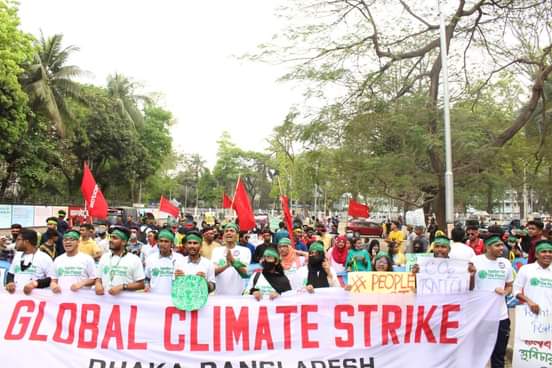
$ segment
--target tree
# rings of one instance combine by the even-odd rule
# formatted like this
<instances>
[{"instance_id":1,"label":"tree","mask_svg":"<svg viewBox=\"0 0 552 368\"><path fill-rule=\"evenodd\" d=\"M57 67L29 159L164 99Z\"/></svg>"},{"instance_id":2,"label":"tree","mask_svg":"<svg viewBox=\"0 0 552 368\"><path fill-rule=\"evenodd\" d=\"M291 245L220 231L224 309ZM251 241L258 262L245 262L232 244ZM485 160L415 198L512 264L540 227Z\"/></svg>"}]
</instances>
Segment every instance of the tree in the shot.
<instances>
[{"instance_id":1,"label":"tree","mask_svg":"<svg viewBox=\"0 0 552 368\"><path fill-rule=\"evenodd\" d=\"M143 103L149 104L153 102L148 96L137 94L137 90L140 86L127 77L121 74L115 73L115 74L108 76L107 87L108 95L116 101L119 113L131 124L137 129L143 128L144 118L143 114L140 110L139 106Z\"/></svg>"},{"instance_id":2,"label":"tree","mask_svg":"<svg viewBox=\"0 0 552 368\"><path fill-rule=\"evenodd\" d=\"M37 51L34 56L33 62L27 66L27 70L22 79L22 83L30 98L30 105L33 111L43 113L53 122L60 136L64 136L70 123L75 120L68 106L66 99L69 97L81 102L86 101L80 97L80 85L72 79L83 74L82 70L74 65L65 65L72 54L80 49L72 45L63 48L63 35L59 34L46 38L41 34L37 44Z\"/></svg>"},{"instance_id":3,"label":"tree","mask_svg":"<svg viewBox=\"0 0 552 368\"><path fill-rule=\"evenodd\" d=\"M292 70L283 79L311 83L306 96L323 95L324 87L335 86L345 93L327 108L323 108L319 115L323 117L331 109L340 111L326 119L325 125L344 130L349 123L358 117L380 112L381 108L413 95L418 96L418 106L426 117L418 121L417 129L423 129L425 154L424 162L429 164L428 170L423 173L432 179L420 188L437 214L439 224L444 224L444 164L441 141L439 93L441 64L439 44L439 29L431 8L425 3L402 0L396 4L383 1L367 1L363 0L341 1L310 0L297 2L299 23L292 23L283 37L275 37L273 44L263 45L256 59L273 61L275 53L281 60L293 63ZM506 71L516 72L529 65L535 66L536 73L532 77L528 100L523 103L519 114L492 130L483 144L491 149L504 146L529 120L543 94L544 81L552 71L551 46L547 45L531 52L520 52L520 38L506 41L504 31L521 35L539 30L545 34L551 27L549 21L552 10L544 1L529 1L522 6L512 1L478 1L468 4L463 0L458 0L446 23L446 45L450 53L454 98L478 95ZM400 190L402 182L393 180L386 185ZM315 116L316 121L325 120Z\"/></svg>"}]
</instances>

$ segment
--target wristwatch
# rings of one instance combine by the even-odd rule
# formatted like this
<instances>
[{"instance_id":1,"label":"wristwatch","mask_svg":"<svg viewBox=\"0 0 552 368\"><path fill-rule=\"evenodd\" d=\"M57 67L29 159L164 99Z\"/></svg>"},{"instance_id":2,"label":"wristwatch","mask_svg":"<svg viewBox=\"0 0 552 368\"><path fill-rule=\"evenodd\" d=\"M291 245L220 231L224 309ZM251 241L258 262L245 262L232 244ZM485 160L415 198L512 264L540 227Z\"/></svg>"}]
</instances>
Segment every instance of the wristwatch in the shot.
<instances>
[{"instance_id":1,"label":"wristwatch","mask_svg":"<svg viewBox=\"0 0 552 368\"><path fill-rule=\"evenodd\" d=\"M128 288L128 284L127 283L123 283L123 290L127 290Z\"/></svg>"}]
</instances>

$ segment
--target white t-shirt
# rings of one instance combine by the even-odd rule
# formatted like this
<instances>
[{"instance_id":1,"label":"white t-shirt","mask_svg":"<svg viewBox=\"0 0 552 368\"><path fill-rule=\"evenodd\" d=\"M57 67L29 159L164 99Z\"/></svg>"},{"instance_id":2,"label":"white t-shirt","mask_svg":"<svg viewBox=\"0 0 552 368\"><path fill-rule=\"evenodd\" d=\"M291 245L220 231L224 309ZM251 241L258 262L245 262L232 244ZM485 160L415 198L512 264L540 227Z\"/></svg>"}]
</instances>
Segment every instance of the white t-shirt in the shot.
<instances>
[{"instance_id":1,"label":"white t-shirt","mask_svg":"<svg viewBox=\"0 0 552 368\"><path fill-rule=\"evenodd\" d=\"M241 295L245 285L243 279L235 268L231 265L216 276L216 293L219 295ZM227 264L226 255L228 251L231 251L233 258L240 261L247 266L251 260L251 252L247 247L235 246L231 249L229 249L225 246L221 246L213 249L211 260L215 267L223 266Z\"/></svg>"},{"instance_id":2,"label":"white t-shirt","mask_svg":"<svg viewBox=\"0 0 552 368\"><path fill-rule=\"evenodd\" d=\"M139 257L131 253L127 253L122 257L116 256L110 252L103 255L100 259L97 272L99 277L101 277L103 287L106 289L110 289L111 287L133 282L144 280L145 277L142 263Z\"/></svg>"},{"instance_id":3,"label":"white t-shirt","mask_svg":"<svg viewBox=\"0 0 552 368\"><path fill-rule=\"evenodd\" d=\"M497 288L504 288L506 283L512 282L514 280L512 267L510 262L506 258L500 257L495 260L491 260L484 254L473 257L471 261L474 265L476 269L475 280L475 289L480 290L493 291ZM501 307L501 320L507 319L508 317L507 307L506 307L505 300Z\"/></svg>"},{"instance_id":4,"label":"white t-shirt","mask_svg":"<svg viewBox=\"0 0 552 368\"><path fill-rule=\"evenodd\" d=\"M52 278L56 279L59 285L62 290L70 290L71 286L72 285L83 280L92 279L96 279L96 266L94 260L90 255L83 253L78 253L71 257L64 253L56 258L54 261L54 270L55 274Z\"/></svg>"},{"instance_id":5,"label":"white t-shirt","mask_svg":"<svg viewBox=\"0 0 552 368\"><path fill-rule=\"evenodd\" d=\"M305 265L297 270L293 277L291 284L293 289L301 289L307 287L308 277L308 265ZM340 287L339 282L337 278L335 270L330 266L330 274L328 277L329 287Z\"/></svg>"},{"instance_id":6,"label":"white t-shirt","mask_svg":"<svg viewBox=\"0 0 552 368\"><path fill-rule=\"evenodd\" d=\"M514 284L513 296L517 296L521 292L544 309L552 309L552 266L543 269L537 262L522 266L518 272Z\"/></svg>"},{"instance_id":7,"label":"white t-shirt","mask_svg":"<svg viewBox=\"0 0 552 368\"><path fill-rule=\"evenodd\" d=\"M463 243L457 242L451 242L451 248L449 254L449 258L458 259L469 261L471 261L476 255L473 249L469 246Z\"/></svg>"},{"instance_id":8,"label":"white t-shirt","mask_svg":"<svg viewBox=\"0 0 552 368\"><path fill-rule=\"evenodd\" d=\"M180 261L181 262L184 257L180 254L172 251L170 257L161 257L160 253L158 252L149 255L145 261L145 275L150 281L150 292L158 294L170 295L172 288L172 282L174 279L174 272L176 263Z\"/></svg>"},{"instance_id":9,"label":"white t-shirt","mask_svg":"<svg viewBox=\"0 0 552 368\"><path fill-rule=\"evenodd\" d=\"M17 288L23 288L28 283L33 280L38 280L54 276L53 263L52 259L44 252L37 250L32 254L25 254L20 251L16 252L8 272L14 274L14 282ZM27 265L30 266L24 270L23 270Z\"/></svg>"},{"instance_id":10,"label":"white t-shirt","mask_svg":"<svg viewBox=\"0 0 552 368\"><path fill-rule=\"evenodd\" d=\"M186 275L195 275L199 272L203 272L205 275L208 282L216 283L215 272L213 263L208 258L204 257L200 257L198 263L192 262L188 256L183 257L176 262L175 266L175 270L181 270Z\"/></svg>"},{"instance_id":11,"label":"white t-shirt","mask_svg":"<svg viewBox=\"0 0 552 368\"><path fill-rule=\"evenodd\" d=\"M141 247L140 252L140 257L143 263L145 263L145 261L150 255L158 252L159 250L158 245L151 246L150 244L145 244Z\"/></svg>"}]
</instances>

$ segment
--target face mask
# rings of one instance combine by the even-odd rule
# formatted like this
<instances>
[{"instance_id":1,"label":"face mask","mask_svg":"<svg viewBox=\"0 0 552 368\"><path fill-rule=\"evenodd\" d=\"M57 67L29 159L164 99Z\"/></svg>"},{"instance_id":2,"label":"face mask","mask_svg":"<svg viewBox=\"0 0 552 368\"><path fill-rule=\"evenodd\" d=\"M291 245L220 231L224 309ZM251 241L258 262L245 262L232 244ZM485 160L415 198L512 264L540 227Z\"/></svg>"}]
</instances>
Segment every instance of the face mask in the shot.
<instances>
[{"instance_id":1,"label":"face mask","mask_svg":"<svg viewBox=\"0 0 552 368\"><path fill-rule=\"evenodd\" d=\"M318 254L314 256L309 256L308 259L309 264L314 266L319 265L324 261L324 256Z\"/></svg>"},{"instance_id":2,"label":"face mask","mask_svg":"<svg viewBox=\"0 0 552 368\"><path fill-rule=\"evenodd\" d=\"M137 234L135 233L131 233L130 235L130 239L134 240L137 239Z\"/></svg>"},{"instance_id":3,"label":"face mask","mask_svg":"<svg viewBox=\"0 0 552 368\"><path fill-rule=\"evenodd\" d=\"M273 271L275 269L276 265L274 262L268 262L264 261L261 263L264 270L269 271Z\"/></svg>"}]
</instances>

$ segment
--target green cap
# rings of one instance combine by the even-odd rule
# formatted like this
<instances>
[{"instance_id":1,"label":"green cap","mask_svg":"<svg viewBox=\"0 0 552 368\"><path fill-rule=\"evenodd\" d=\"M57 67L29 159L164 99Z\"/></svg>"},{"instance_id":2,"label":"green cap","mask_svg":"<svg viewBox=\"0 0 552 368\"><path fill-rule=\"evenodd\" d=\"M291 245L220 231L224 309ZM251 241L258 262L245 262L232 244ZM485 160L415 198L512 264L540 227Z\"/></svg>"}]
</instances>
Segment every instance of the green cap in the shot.
<instances>
[{"instance_id":1,"label":"green cap","mask_svg":"<svg viewBox=\"0 0 552 368\"><path fill-rule=\"evenodd\" d=\"M384 251L380 251L380 253L379 251L375 258L375 261L379 260L379 259L384 257L388 259L388 261L390 261L390 257L388 253Z\"/></svg>"},{"instance_id":2,"label":"green cap","mask_svg":"<svg viewBox=\"0 0 552 368\"><path fill-rule=\"evenodd\" d=\"M66 232L63 237L64 239L68 238L69 239L80 240L80 232L75 230L70 230Z\"/></svg>"},{"instance_id":3,"label":"green cap","mask_svg":"<svg viewBox=\"0 0 552 368\"><path fill-rule=\"evenodd\" d=\"M508 242L516 242L517 244L517 237L513 236L509 236L508 238Z\"/></svg>"},{"instance_id":4,"label":"green cap","mask_svg":"<svg viewBox=\"0 0 552 368\"><path fill-rule=\"evenodd\" d=\"M448 238L444 236L437 236L434 241L434 244L437 245L446 246L450 248L450 242L449 238Z\"/></svg>"},{"instance_id":5,"label":"green cap","mask_svg":"<svg viewBox=\"0 0 552 368\"><path fill-rule=\"evenodd\" d=\"M536 243L536 252L537 254L543 251L548 250L552 250L552 244L550 241L546 240L541 240Z\"/></svg>"},{"instance_id":6,"label":"green cap","mask_svg":"<svg viewBox=\"0 0 552 368\"><path fill-rule=\"evenodd\" d=\"M484 242L486 246L490 246L498 243L502 243L502 241L499 236L495 235L493 235L486 239L485 240Z\"/></svg>"},{"instance_id":7,"label":"green cap","mask_svg":"<svg viewBox=\"0 0 552 368\"><path fill-rule=\"evenodd\" d=\"M173 232L167 229L162 229L158 234L158 239L165 239L170 241L174 243L175 238Z\"/></svg>"},{"instance_id":8,"label":"green cap","mask_svg":"<svg viewBox=\"0 0 552 368\"><path fill-rule=\"evenodd\" d=\"M312 243L310 247L309 246L309 251L312 251L324 253L324 244L319 241L315 241L317 242Z\"/></svg>"},{"instance_id":9,"label":"green cap","mask_svg":"<svg viewBox=\"0 0 552 368\"><path fill-rule=\"evenodd\" d=\"M285 238L281 238L278 242L278 246L290 246L291 244L291 240L289 238L283 237Z\"/></svg>"},{"instance_id":10,"label":"green cap","mask_svg":"<svg viewBox=\"0 0 552 368\"><path fill-rule=\"evenodd\" d=\"M277 259L280 259L280 257L277 251L272 248L273 247L268 247L263 253L263 257L267 257L268 256L273 257Z\"/></svg>"},{"instance_id":11,"label":"green cap","mask_svg":"<svg viewBox=\"0 0 552 368\"><path fill-rule=\"evenodd\" d=\"M122 240L127 241L128 241L129 237L126 233L118 229L116 229L111 232L111 235L113 235L117 237Z\"/></svg>"},{"instance_id":12,"label":"green cap","mask_svg":"<svg viewBox=\"0 0 552 368\"><path fill-rule=\"evenodd\" d=\"M186 235L186 242L190 240L193 240L199 242L201 244L203 240L201 237L196 234L191 233L191 234Z\"/></svg>"},{"instance_id":13,"label":"green cap","mask_svg":"<svg viewBox=\"0 0 552 368\"><path fill-rule=\"evenodd\" d=\"M224 230L226 230L228 228L232 228L237 232L239 232L239 228L238 225L232 222L229 223L224 226Z\"/></svg>"}]
</instances>

